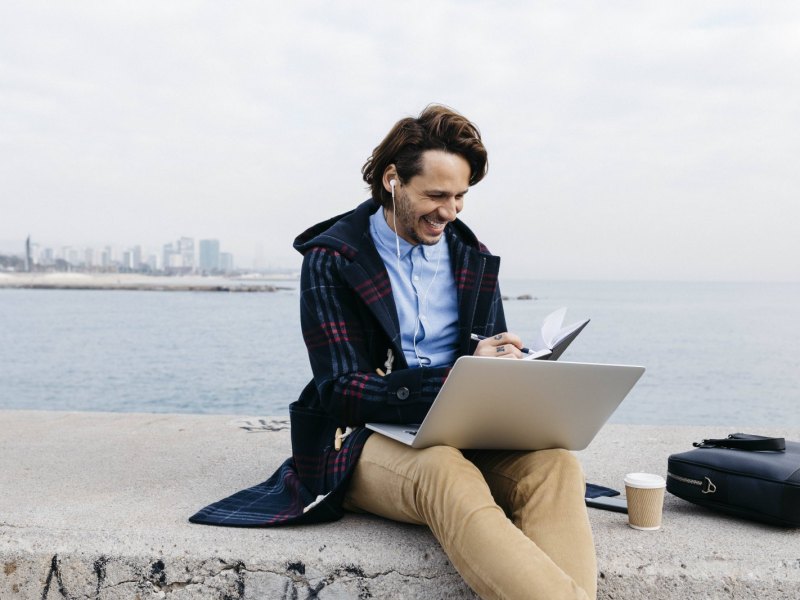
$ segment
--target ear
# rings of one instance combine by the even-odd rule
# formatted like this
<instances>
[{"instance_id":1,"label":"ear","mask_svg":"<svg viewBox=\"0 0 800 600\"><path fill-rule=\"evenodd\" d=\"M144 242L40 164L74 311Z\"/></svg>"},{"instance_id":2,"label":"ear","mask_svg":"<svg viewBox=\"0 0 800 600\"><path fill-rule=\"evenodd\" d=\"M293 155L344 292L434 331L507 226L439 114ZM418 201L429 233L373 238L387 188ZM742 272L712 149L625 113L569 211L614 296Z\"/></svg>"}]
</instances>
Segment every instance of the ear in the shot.
<instances>
[{"instance_id":1,"label":"ear","mask_svg":"<svg viewBox=\"0 0 800 600\"><path fill-rule=\"evenodd\" d=\"M400 179L397 173L396 165L390 164L385 170L383 174L382 181L383 187L387 192L391 193L391 187L390 182L393 178L397 181L396 185L400 185Z\"/></svg>"}]
</instances>

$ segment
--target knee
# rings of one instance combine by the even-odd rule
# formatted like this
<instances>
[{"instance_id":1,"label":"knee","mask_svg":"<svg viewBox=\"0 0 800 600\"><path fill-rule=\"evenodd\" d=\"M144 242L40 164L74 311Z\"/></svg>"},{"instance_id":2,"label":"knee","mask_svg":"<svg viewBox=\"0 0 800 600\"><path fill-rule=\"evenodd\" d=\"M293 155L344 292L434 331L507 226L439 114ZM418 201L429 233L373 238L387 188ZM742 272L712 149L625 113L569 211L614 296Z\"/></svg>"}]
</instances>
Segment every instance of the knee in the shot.
<instances>
[{"instance_id":1,"label":"knee","mask_svg":"<svg viewBox=\"0 0 800 600\"><path fill-rule=\"evenodd\" d=\"M540 490L548 488L565 492L569 490L585 490L585 481L582 467L576 456L572 452L562 449L551 449L535 452L532 456L533 460L529 463L527 468L518 481L518 486L530 492L536 489Z\"/></svg>"},{"instance_id":2,"label":"knee","mask_svg":"<svg viewBox=\"0 0 800 600\"><path fill-rule=\"evenodd\" d=\"M561 449L551 449L542 451L542 458L545 462L546 468L563 476L570 479L576 478L583 479L583 470L581 465L575 454L567 450Z\"/></svg>"},{"instance_id":3,"label":"knee","mask_svg":"<svg viewBox=\"0 0 800 600\"><path fill-rule=\"evenodd\" d=\"M552 449L544 451L545 455L543 458L545 461L547 471L551 474L552 478L562 486L577 486L582 488L586 485L582 467L578 459L572 452L562 449Z\"/></svg>"}]
</instances>

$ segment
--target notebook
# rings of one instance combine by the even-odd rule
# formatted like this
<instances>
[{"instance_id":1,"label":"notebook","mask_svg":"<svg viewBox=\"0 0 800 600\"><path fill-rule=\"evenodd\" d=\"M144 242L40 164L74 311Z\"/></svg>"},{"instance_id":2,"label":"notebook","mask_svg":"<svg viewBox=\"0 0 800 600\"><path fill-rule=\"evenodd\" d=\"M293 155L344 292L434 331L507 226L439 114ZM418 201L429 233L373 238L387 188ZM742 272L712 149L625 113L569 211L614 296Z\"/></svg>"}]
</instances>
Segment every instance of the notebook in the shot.
<instances>
[{"instance_id":1,"label":"notebook","mask_svg":"<svg viewBox=\"0 0 800 600\"><path fill-rule=\"evenodd\" d=\"M550 448L585 449L646 370L642 366L507 359L488 357L465 356L458 359L422 423L418 425L402 425L368 422L365 427L416 448L445 445L461 449L537 450Z\"/></svg>"}]
</instances>

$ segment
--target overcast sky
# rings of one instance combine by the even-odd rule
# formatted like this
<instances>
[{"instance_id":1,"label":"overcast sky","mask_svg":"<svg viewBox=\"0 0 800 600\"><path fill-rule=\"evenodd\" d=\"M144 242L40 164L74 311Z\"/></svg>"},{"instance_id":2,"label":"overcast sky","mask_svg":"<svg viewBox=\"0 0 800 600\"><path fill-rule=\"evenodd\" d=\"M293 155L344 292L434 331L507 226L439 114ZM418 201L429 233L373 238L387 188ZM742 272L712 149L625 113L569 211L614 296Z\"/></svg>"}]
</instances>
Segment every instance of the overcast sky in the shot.
<instances>
[{"instance_id":1,"label":"overcast sky","mask_svg":"<svg viewBox=\"0 0 800 600\"><path fill-rule=\"evenodd\" d=\"M349 209L368 196L360 176L360 166L397 118L416 114L430 101L451 105L479 125L489 152L489 176L469 192L462 218L503 261L502 276L556 279L800 280L800 3L793 1L547 2L408 1L404 2L43 2L6 0L0 4L0 249L19 247L27 234L43 246L140 245L155 250L181 236L216 239L246 267L259 255L272 265L300 265L290 245L295 235L313 223Z\"/></svg>"}]
</instances>

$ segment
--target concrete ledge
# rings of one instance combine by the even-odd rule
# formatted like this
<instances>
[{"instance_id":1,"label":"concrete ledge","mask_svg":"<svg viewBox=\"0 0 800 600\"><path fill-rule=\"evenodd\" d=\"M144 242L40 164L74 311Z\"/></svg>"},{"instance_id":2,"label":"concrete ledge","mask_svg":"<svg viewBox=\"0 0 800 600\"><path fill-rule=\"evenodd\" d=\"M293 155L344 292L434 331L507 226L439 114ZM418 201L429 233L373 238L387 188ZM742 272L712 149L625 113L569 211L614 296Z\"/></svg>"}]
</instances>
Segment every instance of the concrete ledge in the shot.
<instances>
[{"instance_id":1,"label":"concrete ledge","mask_svg":"<svg viewBox=\"0 0 800 600\"><path fill-rule=\"evenodd\" d=\"M349 515L335 524L277 529L234 529L191 525L185 519L201 506L265 479L290 452L287 419L246 419L218 416L0 411L0 598L173 598L473 598L427 529L393 523L369 516ZM800 531L778 529L717 515L667 495L663 528L653 533L628 529L624 514L590 510L600 566L599 597L619 599L753 598L790 599L800 598ZM625 472L637 470L665 473L668 454L687 449L695 439L722 435L748 427L656 427L609 425L580 457L590 481L619 488ZM800 431L773 430L752 432L800 439Z\"/></svg>"}]
</instances>

